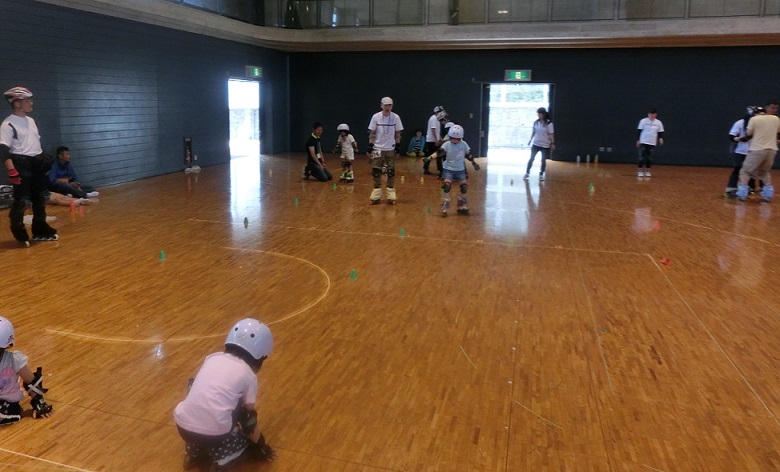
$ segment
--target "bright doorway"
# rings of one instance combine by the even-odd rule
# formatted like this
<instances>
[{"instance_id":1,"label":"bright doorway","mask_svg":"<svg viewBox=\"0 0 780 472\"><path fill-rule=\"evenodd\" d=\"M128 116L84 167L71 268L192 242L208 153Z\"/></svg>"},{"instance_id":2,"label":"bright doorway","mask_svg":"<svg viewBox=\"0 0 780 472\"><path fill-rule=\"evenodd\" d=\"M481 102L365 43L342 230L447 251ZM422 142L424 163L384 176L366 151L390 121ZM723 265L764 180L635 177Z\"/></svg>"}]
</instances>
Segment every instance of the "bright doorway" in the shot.
<instances>
[{"instance_id":1,"label":"bright doorway","mask_svg":"<svg viewBox=\"0 0 780 472\"><path fill-rule=\"evenodd\" d=\"M229 79L228 84L230 131L230 148L231 158L259 156L260 152L260 125L259 114L260 92L260 82L236 79Z\"/></svg>"},{"instance_id":2,"label":"bright doorway","mask_svg":"<svg viewBox=\"0 0 780 472\"><path fill-rule=\"evenodd\" d=\"M525 163L530 155L530 147L528 143L532 132L533 124L538 118L536 111L540 106L550 110L551 98L551 84L539 83L492 83L489 87L488 146L487 156L492 165L497 164Z\"/></svg>"}]
</instances>

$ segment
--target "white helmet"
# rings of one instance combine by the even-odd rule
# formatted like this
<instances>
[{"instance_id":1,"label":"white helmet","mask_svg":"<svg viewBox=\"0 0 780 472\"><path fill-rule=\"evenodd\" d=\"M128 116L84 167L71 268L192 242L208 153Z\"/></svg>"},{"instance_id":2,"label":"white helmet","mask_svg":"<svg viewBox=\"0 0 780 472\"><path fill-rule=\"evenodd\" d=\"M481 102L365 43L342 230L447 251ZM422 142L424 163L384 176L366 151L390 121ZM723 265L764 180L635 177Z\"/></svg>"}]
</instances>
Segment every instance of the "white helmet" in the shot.
<instances>
[{"instance_id":1,"label":"white helmet","mask_svg":"<svg viewBox=\"0 0 780 472\"><path fill-rule=\"evenodd\" d=\"M381 105L393 105L393 101L392 98L388 97L385 97L381 99Z\"/></svg>"},{"instance_id":2,"label":"white helmet","mask_svg":"<svg viewBox=\"0 0 780 472\"><path fill-rule=\"evenodd\" d=\"M345 131L349 132L350 130L348 124L344 123L340 124L339 124L337 128L337 131Z\"/></svg>"},{"instance_id":3,"label":"white helmet","mask_svg":"<svg viewBox=\"0 0 780 472\"><path fill-rule=\"evenodd\" d=\"M436 114L436 118L441 121L442 120L446 120L448 117L448 115L446 111L442 110Z\"/></svg>"},{"instance_id":4,"label":"white helmet","mask_svg":"<svg viewBox=\"0 0 780 472\"><path fill-rule=\"evenodd\" d=\"M4 96L8 101L9 103L13 103L14 101L27 99L32 97L33 95L30 90L24 87L17 86L10 89L4 92Z\"/></svg>"},{"instance_id":5,"label":"white helmet","mask_svg":"<svg viewBox=\"0 0 780 472\"><path fill-rule=\"evenodd\" d=\"M436 116L437 115L441 112L445 112L445 108L443 106L439 105L438 105L434 107L433 112Z\"/></svg>"},{"instance_id":6,"label":"white helmet","mask_svg":"<svg viewBox=\"0 0 780 472\"><path fill-rule=\"evenodd\" d=\"M257 360L270 355L273 347L273 338L269 328L260 321L250 318L245 318L236 323L230 331L225 341L225 345L234 345L240 347Z\"/></svg>"},{"instance_id":7,"label":"white helmet","mask_svg":"<svg viewBox=\"0 0 780 472\"><path fill-rule=\"evenodd\" d=\"M464 128L461 126L456 124L450 127L448 134L451 138L462 139L464 135Z\"/></svg>"},{"instance_id":8,"label":"white helmet","mask_svg":"<svg viewBox=\"0 0 780 472\"><path fill-rule=\"evenodd\" d=\"M14 328L10 321L7 318L0 316L0 349L4 349L14 344Z\"/></svg>"}]
</instances>

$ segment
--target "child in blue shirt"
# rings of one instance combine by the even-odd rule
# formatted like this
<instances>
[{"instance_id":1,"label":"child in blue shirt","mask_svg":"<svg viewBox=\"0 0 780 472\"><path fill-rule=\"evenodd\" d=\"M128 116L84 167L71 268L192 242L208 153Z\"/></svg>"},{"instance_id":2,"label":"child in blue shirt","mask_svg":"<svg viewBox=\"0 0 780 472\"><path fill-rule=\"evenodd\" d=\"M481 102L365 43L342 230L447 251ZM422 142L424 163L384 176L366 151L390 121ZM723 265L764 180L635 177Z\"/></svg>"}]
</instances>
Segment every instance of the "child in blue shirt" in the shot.
<instances>
[{"instance_id":1,"label":"child in blue shirt","mask_svg":"<svg viewBox=\"0 0 780 472\"><path fill-rule=\"evenodd\" d=\"M465 164L465 160L471 161L475 170L479 171L479 165L475 162L468 144L463 140L464 130L462 126L456 124L451 126L448 133L450 139L442 144L440 148L430 156L434 159L440 155L444 155L442 178L444 182L442 188L443 192L441 210L441 216L446 218L450 203L449 194L453 181L458 181L460 187L461 193L458 197L458 206L457 213L467 215L469 211L466 194L468 186L468 179Z\"/></svg>"}]
</instances>

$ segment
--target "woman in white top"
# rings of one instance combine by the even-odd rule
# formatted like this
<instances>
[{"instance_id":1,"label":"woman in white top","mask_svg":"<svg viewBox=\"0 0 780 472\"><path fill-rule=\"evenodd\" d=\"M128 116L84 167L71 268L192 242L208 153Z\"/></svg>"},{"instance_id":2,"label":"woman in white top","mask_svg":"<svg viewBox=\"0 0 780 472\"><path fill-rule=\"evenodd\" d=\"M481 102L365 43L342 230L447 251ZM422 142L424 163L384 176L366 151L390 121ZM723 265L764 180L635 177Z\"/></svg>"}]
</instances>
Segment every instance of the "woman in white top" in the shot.
<instances>
[{"instance_id":1,"label":"woman in white top","mask_svg":"<svg viewBox=\"0 0 780 472\"><path fill-rule=\"evenodd\" d=\"M532 146L531 153L524 180L528 179L534 161L537 153L541 152L542 158L541 171L540 169L539 180L543 181L546 168L546 161L550 156L555 147L554 127L549 114L545 108L542 107L537 110L538 119L534 122L532 134L528 144Z\"/></svg>"}]
</instances>

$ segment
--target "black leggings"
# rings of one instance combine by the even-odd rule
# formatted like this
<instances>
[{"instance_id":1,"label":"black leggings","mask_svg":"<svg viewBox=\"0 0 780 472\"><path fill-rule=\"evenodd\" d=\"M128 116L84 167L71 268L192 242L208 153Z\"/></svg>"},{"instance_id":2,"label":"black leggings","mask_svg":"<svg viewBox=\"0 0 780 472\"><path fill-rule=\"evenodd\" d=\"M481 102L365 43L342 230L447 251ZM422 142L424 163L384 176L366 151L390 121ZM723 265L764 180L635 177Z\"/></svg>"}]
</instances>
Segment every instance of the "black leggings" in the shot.
<instances>
[{"instance_id":1,"label":"black leggings","mask_svg":"<svg viewBox=\"0 0 780 472\"><path fill-rule=\"evenodd\" d=\"M19 227L23 229L23 217L26 208L32 207L33 213L33 225L40 226L46 225L45 201L48 194L48 179L47 175L50 165L42 161L42 156L24 156L12 154L12 161L20 176L22 183L13 186L14 202L9 213L12 228Z\"/></svg>"},{"instance_id":2,"label":"black leggings","mask_svg":"<svg viewBox=\"0 0 780 472\"><path fill-rule=\"evenodd\" d=\"M743 154L733 153L734 168L729 178L727 185L727 191L735 191L738 186L739 174L745 159L746 155ZM755 180L752 176L748 184L750 188L756 188ZM759 186L763 188L763 182L759 180Z\"/></svg>"}]
</instances>

